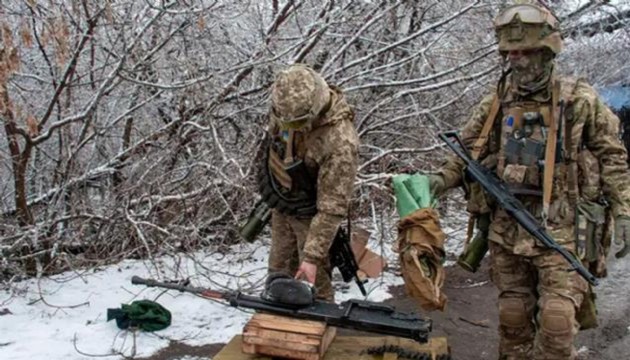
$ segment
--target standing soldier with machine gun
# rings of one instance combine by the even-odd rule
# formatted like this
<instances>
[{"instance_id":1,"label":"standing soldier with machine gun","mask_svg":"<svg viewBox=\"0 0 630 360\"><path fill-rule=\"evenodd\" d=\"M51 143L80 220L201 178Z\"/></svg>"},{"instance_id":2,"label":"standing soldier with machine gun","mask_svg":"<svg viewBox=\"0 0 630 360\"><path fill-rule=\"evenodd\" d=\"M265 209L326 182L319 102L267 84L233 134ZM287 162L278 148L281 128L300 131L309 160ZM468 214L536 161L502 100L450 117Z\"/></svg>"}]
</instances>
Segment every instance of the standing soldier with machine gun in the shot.
<instances>
[{"instance_id":1,"label":"standing soldier with machine gun","mask_svg":"<svg viewBox=\"0 0 630 360\"><path fill-rule=\"evenodd\" d=\"M516 4L501 11L494 22L500 52L505 66L496 91L483 99L461 131L462 149L458 152L461 158L453 157L429 180L435 194L463 184L467 191L468 210L476 219L480 235L473 242L487 240L491 258L491 277L499 292L499 360L573 360L576 356L574 339L578 329L596 326L596 322L592 292L585 278L595 285L595 276L605 276L605 261L610 245L610 210L614 218L615 238L625 246L616 256L623 257L630 251L630 176L626 162L627 152L618 139L618 119L602 102L595 90L585 82L557 76L554 59L561 50L562 44L558 19L548 10L536 4ZM473 270L478 264L465 255L462 260ZM485 246L468 246L478 250L478 261L483 255ZM443 135L444 140L455 150L456 144ZM502 196L502 191L510 192L511 196Z\"/></svg>"},{"instance_id":2,"label":"standing soldier with machine gun","mask_svg":"<svg viewBox=\"0 0 630 360\"><path fill-rule=\"evenodd\" d=\"M358 162L358 137L353 123L354 113L346 101L340 89L331 86L314 70L304 65L292 65L278 74L272 87L269 131L270 141L260 178L260 187L262 202L258 204L248 222L241 230L241 236L251 241L262 228L270 215L272 226L272 242L269 261L269 272L289 274L315 285L318 299L334 300L334 292L331 282L331 267L329 250L338 233L341 222L348 213Z\"/></svg>"}]
</instances>

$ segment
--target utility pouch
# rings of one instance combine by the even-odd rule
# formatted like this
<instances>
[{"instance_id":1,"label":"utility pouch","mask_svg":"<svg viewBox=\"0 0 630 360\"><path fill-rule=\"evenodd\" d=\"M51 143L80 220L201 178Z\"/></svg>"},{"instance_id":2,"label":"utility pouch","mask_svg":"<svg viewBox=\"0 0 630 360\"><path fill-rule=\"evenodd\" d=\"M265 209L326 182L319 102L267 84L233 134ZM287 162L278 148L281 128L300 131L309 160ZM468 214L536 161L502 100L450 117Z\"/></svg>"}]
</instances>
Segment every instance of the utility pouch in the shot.
<instances>
[{"instance_id":1,"label":"utility pouch","mask_svg":"<svg viewBox=\"0 0 630 360\"><path fill-rule=\"evenodd\" d=\"M527 166L523 165L512 164L508 164L505 168L502 176L503 180L507 183L514 183L521 184L524 182L527 170Z\"/></svg>"},{"instance_id":2,"label":"utility pouch","mask_svg":"<svg viewBox=\"0 0 630 360\"><path fill-rule=\"evenodd\" d=\"M596 295L593 290L589 284L589 288L588 293L584 294L584 298L582 303L576 314L576 319L580 325L580 330L583 330L595 328L598 326L597 314L596 301Z\"/></svg>"},{"instance_id":3,"label":"utility pouch","mask_svg":"<svg viewBox=\"0 0 630 360\"><path fill-rule=\"evenodd\" d=\"M586 264L588 268L592 268L601 258L605 261L605 252L604 243L606 222L607 216L606 211L606 207L596 202L588 201L583 201L577 204L576 219L576 247L577 253L582 262ZM599 274L595 273L596 277Z\"/></svg>"},{"instance_id":4,"label":"utility pouch","mask_svg":"<svg viewBox=\"0 0 630 360\"><path fill-rule=\"evenodd\" d=\"M521 155L521 164L528 166L537 165L539 161L543 158L545 150L545 145L543 142L530 138L525 139Z\"/></svg>"},{"instance_id":5,"label":"utility pouch","mask_svg":"<svg viewBox=\"0 0 630 360\"><path fill-rule=\"evenodd\" d=\"M523 142L519 139L512 137L508 137L505 146L504 150L506 159L508 164L517 164L520 162L520 158L522 151L523 146Z\"/></svg>"}]
</instances>

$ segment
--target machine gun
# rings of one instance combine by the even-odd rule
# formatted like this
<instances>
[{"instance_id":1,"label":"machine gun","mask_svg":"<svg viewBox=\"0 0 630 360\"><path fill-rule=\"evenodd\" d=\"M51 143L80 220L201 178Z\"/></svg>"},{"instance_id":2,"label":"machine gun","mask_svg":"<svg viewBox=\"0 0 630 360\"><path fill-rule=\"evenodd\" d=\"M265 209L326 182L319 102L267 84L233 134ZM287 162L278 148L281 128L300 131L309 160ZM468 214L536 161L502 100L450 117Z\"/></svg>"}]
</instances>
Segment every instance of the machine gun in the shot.
<instances>
[{"instance_id":1,"label":"machine gun","mask_svg":"<svg viewBox=\"0 0 630 360\"><path fill-rule=\"evenodd\" d=\"M523 205L507 188L494 172L486 168L471 158L457 132L453 131L438 134L440 139L445 142L448 147L455 152L458 157L462 159L466 166L465 173L472 179L480 184L484 189L497 203L501 207L525 229L528 233L541 242L544 246L557 252L564 257L574 270L592 285L596 286L598 282L597 278L593 275L582 265L580 261L555 241L545 230L533 215L527 211Z\"/></svg>"},{"instance_id":2,"label":"machine gun","mask_svg":"<svg viewBox=\"0 0 630 360\"><path fill-rule=\"evenodd\" d=\"M366 281L358 278L357 272L359 268L350 245L350 239L347 233L344 229L340 228L337 233L329 250L329 255L332 268L337 267L342 275L343 281L347 283L354 279L364 297L368 295L363 284ZM240 234L247 242L252 242L262 230L269 221L271 216L271 210L265 202L259 201L252 211L247 222L240 228Z\"/></svg>"},{"instance_id":3,"label":"machine gun","mask_svg":"<svg viewBox=\"0 0 630 360\"><path fill-rule=\"evenodd\" d=\"M194 294L204 298L226 301L231 307L251 309L288 317L325 322L327 325L407 338L422 343L426 343L432 326L431 320L422 318L418 314L397 312L393 307L368 301L356 300L350 300L339 304L315 300L312 304L297 308L265 300L259 297L243 294L239 292L224 292L204 288L192 287L175 283L165 283L150 279L144 279L134 275L131 280L132 284L171 289Z\"/></svg>"}]
</instances>

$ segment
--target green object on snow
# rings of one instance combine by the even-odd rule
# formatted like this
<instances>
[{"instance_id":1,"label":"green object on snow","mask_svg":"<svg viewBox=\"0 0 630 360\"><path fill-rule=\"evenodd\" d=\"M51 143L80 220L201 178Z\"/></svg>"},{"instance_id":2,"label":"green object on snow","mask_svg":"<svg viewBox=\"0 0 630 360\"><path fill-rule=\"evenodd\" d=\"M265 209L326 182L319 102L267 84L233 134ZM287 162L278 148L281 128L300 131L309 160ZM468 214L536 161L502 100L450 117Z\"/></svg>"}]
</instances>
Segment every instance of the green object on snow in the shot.
<instances>
[{"instance_id":1,"label":"green object on snow","mask_svg":"<svg viewBox=\"0 0 630 360\"><path fill-rule=\"evenodd\" d=\"M412 175L404 174L393 176L392 180L394 191L396 198L396 204L399 216L402 218L421 208L435 207L436 201L431 194L429 180L428 176L417 174Z\"/></svg>"},{"instance_id":2,"label":"green object on snow","mask_svg":"<svg viewBox=\"0 0 630 360\"><path fill-rule=\"evenodd\" d=\"M107 309L107 322L115 318L117 326L121 329L127 329L131 327L136 327L143 331L151 332L161 330L167 327L171 324L171 312L156 302L148 300L138 300L128 304L122 304L121 308L111 309Z\"/></svg>"}]
</instances>

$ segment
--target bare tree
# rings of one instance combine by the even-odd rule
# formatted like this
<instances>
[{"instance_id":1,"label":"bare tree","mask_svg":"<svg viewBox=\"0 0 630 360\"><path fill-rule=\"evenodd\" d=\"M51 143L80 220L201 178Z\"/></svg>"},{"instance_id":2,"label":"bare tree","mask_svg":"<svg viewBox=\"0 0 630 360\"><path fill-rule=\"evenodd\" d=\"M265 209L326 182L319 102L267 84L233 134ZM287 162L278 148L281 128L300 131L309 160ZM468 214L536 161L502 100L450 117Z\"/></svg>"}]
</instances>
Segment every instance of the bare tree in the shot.
<instances>
[{"instance_id":1,"label":"bare tree","mask_svg":"<svg viewBox=\"0 0 630 360\"><path fill-rule=\"evenodd\" d=\"M496 82L502 66L496 53L492 19L504 1L419 1L287 0L281 1L167 0L10 0L0 3L2 42L0 48L0 111L5 135L0 142L0 243L2 278L58 271L92 262L104 262L126 257L146 257L236 241L235 230L256 198L255 177L268 106L268 89L278 68L297 62L308 63L318 68L330 83L343 87L357 111L356 125L362 141L355 216L375 215L375 211L392 212L391 196L385 182L393 173L431 169L445 153L434 134L460 125L474 104ZM567 72L583 72L598 84L615 82L628 77L628 10L593 1L580 7L559 1L547 4L565 20L568 47L562 59L569 64Z\"/></svg>"}]
</instances>

